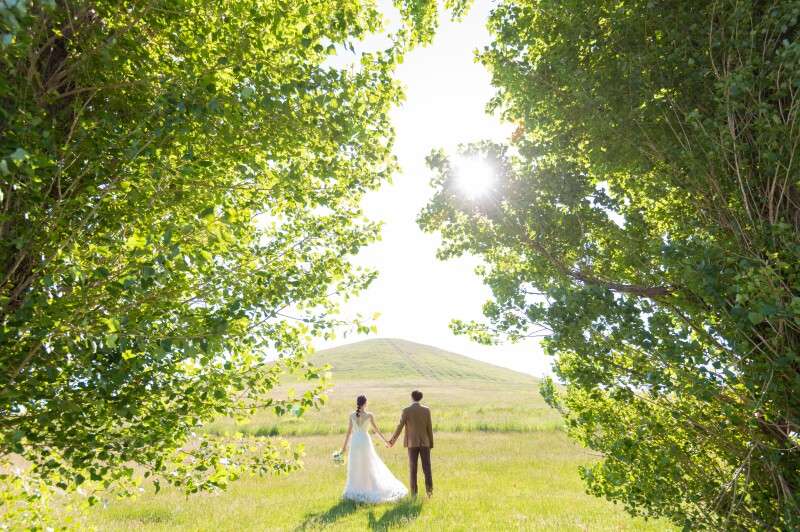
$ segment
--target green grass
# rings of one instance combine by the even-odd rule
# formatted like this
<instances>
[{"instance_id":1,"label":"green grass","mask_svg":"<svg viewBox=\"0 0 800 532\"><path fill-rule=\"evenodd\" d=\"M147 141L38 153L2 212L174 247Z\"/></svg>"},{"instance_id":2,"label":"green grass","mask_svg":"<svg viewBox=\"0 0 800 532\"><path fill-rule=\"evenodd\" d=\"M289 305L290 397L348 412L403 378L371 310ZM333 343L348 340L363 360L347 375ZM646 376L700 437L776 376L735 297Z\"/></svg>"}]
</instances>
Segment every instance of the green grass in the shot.
<instances>
[{"instance_id":1,"label":"green grass","mask_svg":"<svg viewBox=\"0 0 800 532\"><path fill-rule=\"evenodd\" d=\"M376 340L315 355L334 365L335 386L331 391L329 404L320 411L278 421L266 413L246 425L235 425L232 420L221 420L205 428L211 432L241 432L288 435L293 443L305 443L305 470L279 477L246 477L232 484L226 493L186 497L169 488L156 495L150 486L137 500L109 500L105 509L94 508L89 521L102 530L590 530L666 530L669 524L629 518L618 505L587 495L576 468L594 459L565 438L558 414L544 404L532 377L408 342ZM356 396L364 393L383 433L391 434L413 388L421 388L434 417L436 445L432 455L435 490L434 498L373 506L341 501L346 478L346 467L335 467L329 455L341 447L349 413L353 410ZM407 484L407 454L399 445L389 451L380 445L377 451L397 477ZM405 374L388 373L406 363Z\"/></svg>"},{"instance_id":2,"label":"green grass","mask_svg":"<svg viewBox=\"0 0 800 532\"><path fill-rule=\"evenodd\" d=\"M135 501L111 501L106 510L97 509L91 517L95 525L104 530L387 530L665 530L666 524L633 520L612 504L585 494L575 468L588 460L560 432L546 431L535 434L491 433L440 433L432 456L435 492L433 499L372 506L341 501L346 477L346 467L334 467L329 454L342 444L340 435L303 437L297 440L306 444L306 469L283 477L246 477L236 482L224 494L194 496L188 499L176 492L147 493ZM378 452L397 477L406 483L406 454L403 448L386 449L380 446Z\"/></svg>"},{"instance_id":3,"label":"green grass","mask_svg":"<svg viewBox=\"0 0 800 532\"><path fill-rule=\"evenodd\" d=\"M542 401L535 384L499 384L492 382L468 385L453 385L435 381L420 381L415 382L371 383L350 382L338 384L330 391L328 404L319 411L309 411L301 417L285 416L280 419L269 413L261 413L244 426L229 419L220 420L206 427L206 431L217 434L241 432L246 434L291 436L343 434L349 415L355 408L356 396L364 394L368 399L368 410L372 412L382 432L393 432L402 409L410 403L410 391L417 387L425 392L423 403L434 410L434 432L528 432L557 429L562 425L560 416Z\"/></svg>"}]
</instances>

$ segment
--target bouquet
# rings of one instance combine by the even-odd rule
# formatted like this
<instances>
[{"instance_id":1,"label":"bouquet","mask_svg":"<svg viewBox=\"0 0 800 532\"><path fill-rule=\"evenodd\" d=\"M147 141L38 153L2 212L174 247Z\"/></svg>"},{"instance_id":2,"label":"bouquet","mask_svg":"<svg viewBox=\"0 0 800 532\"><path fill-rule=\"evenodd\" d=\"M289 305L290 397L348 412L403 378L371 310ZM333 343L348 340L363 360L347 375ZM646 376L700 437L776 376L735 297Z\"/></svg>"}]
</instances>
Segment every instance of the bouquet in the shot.
<instances>
[{"instance_id":1,"label":"bouquet","mask_svg":"<svg viewBox=\"0 0 800 532\"><path fill-rule=\"evenodd\" d=\"M334 451L331 456L335 466L340 466L344 464L346 460L344 455L340 452L338 451Z\"/></svg>"}]
</instances>

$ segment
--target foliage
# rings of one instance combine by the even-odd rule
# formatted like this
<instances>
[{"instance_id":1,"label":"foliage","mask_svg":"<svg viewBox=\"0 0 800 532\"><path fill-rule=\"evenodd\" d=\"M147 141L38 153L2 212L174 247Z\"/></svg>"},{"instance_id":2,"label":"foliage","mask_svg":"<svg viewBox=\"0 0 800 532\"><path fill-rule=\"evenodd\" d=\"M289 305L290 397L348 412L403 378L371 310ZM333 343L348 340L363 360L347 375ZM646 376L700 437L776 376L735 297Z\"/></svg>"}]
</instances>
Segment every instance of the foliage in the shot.
<instances>
[{"instance_id":1,"label":"foliage","mask_svg":"<svg viewBox=\"0 0 800 532\"><path fill-rule=\"evenodd\" d=\"M440 151L429 158L437 192L419 218L422 228L443 234L442 258L471 251L487 263L480 271L495 296L483 309L491 324L454 322L453 329L485 343L544 333L545 350L556 356L555 373L567 387L563 394L551 382L542 389L548 401L563 412L571 436L604 456L582 472L591 493L623 502L633 515L666 516L684 528L752 529L795 529L800 527L800 199L797 162L800 47L797 37L800 2L721 1L709 2L532 0L501 3L490 16L494 42L479 55L499 91L489 106L520 126L510 145L477 144L464 148L468 155L488 157L497 168L494 188L472 199L457 194L458 171Z\"/></svg>"},{"instance_id":2,"label":"foliage","mask_svg":"<svg viewBox=\"0 0 800 532\"><path fill-rule=\"evenodd\" d=\"M387 180L395 169L387 110L403 97L391 72L407 49L428 39L435 25L436 2L397 2L408 16L386 50L362 54L355 65L335 68L329 58L344 55L369 33L382 31L383 16L370 0L305 3L283 1L200 2L195 0L111 2L6 0L0 4L0 236L0 457L31 468L26 474L4 469L2 513L35 527L48 493L84 492L92 504L96 487L130 495L139 481L136 471L191 492L222 489L242 472L276 472L296 469L302 451L277 440L194 436L196 428L223 414L243 419L261 408L298 415L325 402L326 380L304 358L309 337L329 334L337 322L332 294L348 297L368 285L375 273L352 268L348 257L376 238L378 225L363 219L358 203L362 195ZM278 398L271 392L283 372L317 382L301 397ZM430 26L418 28L411 21L423 17Z\"/></svg>"}]
</instances>

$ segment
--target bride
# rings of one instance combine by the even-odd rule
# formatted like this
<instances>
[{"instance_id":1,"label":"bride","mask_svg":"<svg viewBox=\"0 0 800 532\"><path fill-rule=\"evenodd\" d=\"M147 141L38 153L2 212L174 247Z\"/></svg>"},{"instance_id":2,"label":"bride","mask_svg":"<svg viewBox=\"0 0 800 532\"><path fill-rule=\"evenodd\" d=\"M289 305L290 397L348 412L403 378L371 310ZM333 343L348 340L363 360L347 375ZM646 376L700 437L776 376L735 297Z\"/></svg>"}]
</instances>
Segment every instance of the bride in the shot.
<instances>
[{"instance_id":1,"label":"bride","mask_svg":"<svg viewBox=\"0 0 800 532\"><path fill-rule=\"evenodd\" d=\"M404 497L408 494L407 488L397 479L393 475L376 453L371 439L368 433L369 425L373 428L376 433L384 442L388 442L376 425L372 414L366 411L367 398L363 394L357 398L357 410L350 415L348 428L342 449L344 455L350 441L350 448L348 458L348 476L343 498L360 502L377 503L395 501Z\"/></svg>"}]
</instances>

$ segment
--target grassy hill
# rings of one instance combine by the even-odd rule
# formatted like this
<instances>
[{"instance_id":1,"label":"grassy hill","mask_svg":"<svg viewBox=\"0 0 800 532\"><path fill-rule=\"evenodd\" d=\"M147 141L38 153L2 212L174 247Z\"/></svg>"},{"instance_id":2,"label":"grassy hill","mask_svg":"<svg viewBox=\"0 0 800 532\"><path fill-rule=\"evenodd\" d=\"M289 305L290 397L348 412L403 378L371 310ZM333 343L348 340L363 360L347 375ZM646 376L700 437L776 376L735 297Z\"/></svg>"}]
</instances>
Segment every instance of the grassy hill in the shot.
<instances>
[{"instance_id":1,"label":"grassy hill","mask_svg":"<svg viewBox=\"0 0 800 532\"><path fill-rule=\"evenodd\" d=\"M414 382L419 380L458 383L474 381L533 385L536 381L533 377L433 347L399 339L372 339L335 348L318 351L311 357L311 361L317 364L327 363L333 366L334 382L383 381L401 381Z\"/></svg>"},{"instance_id":2,"label":"grassy hill","mask_svg":"<svg viewBox=\"0 0 800 532\"><path fill-rule=\"evenodd\" d=\"M115 501L111 495L106 507L93 509L90 524L102 530L228 530L232 531L371 530L670 530L669 523L632 519L613 504L587 495L577 468L595 459L566 439L559 415L543 402L533 377L428 346L397 339L375 339L318 352L311 361L333 365L333 382L328 404L319 411L306 412L302 417L286 416L279 418L268 412L255 417L248 425L237 425L231 420L220 420L205 428L212 433L236 432L282 436L305 447L305 470L281 477L247 477L235 482L224 494L187 497L168 487L156 495L150 485L138 500ZM335 466L330 459L331 452L341 447L349 416L360 393L368 396L368 411L372 412L381 431L388 436L394 431L401 409L410 402L410 391L417 388L425 394L422 402L432 409L436 445L432 455L435 491L434 498L372 506L341 500L348 468ZM379 444L375 451L400 480L407 484L407 455L400 446L388 450ZM280 392L289 393L289 383ZM299 382L296 393L303 393Z\"/></svg>"},{"instance_id":3,"label":"grassy hill","mask_svg":"<svg viewBox=\"0 0 800 532\"><path fill-rule=\"evenodd\" d=\"M227 432L276 436L323 435L343 433L349 415L355 408L356 397L367 395L369 408L382 431L392 431L401 410L410 402L410 391L421 389L425 396L422 402L434 410L434 430L450 432L511 432L520 433L560 428L561 416L545 404L538 392L537 378L433 347L398 339L374 339L316 352L310 361L318 366L328 362L332 367L333 387L328 391L329 402L322 410L306 412L302 417L286 416L279 419L269 413L259 415L246 425L237 425L231 420L220 420L208 426L206 430L219 434ZM303 393L308 383L284 384L276 395L288 393Z\"/></svg>"}]
</instances>

